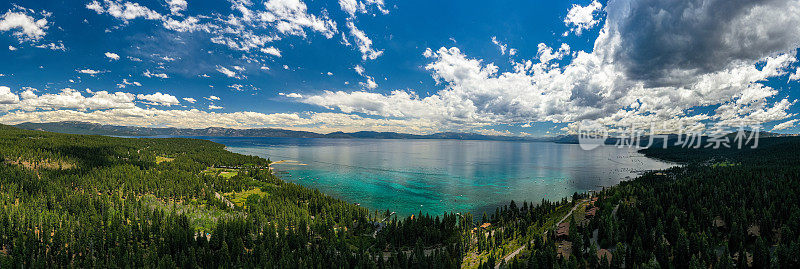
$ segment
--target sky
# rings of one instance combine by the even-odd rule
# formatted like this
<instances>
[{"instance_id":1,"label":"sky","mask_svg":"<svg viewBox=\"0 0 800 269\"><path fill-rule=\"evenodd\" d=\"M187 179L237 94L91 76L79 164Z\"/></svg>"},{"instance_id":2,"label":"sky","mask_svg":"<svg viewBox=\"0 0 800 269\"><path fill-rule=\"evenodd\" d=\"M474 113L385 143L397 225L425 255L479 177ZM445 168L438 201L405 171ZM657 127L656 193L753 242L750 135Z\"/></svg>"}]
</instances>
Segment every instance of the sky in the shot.
<instances>
[{"instance_id":1,"label":"sky","mask_svg":"<svg viewBox=\"0 0 800 269\"><path fill-rule=\"evenodd\" d=\"M779 133L798 133L800 62L800 0L705 0L517 1L267 0L194 1L190 0L69 0L13 1L0 2L0 123L78 121L118 125L191 128L221 127L238 128L270 127L319 132L388 131L422 134L451 131L520 136L551 136L576 132L581 122L590 121L613 127L652 123L708 129L745 123Z\"/></svg>"}]
</instances>

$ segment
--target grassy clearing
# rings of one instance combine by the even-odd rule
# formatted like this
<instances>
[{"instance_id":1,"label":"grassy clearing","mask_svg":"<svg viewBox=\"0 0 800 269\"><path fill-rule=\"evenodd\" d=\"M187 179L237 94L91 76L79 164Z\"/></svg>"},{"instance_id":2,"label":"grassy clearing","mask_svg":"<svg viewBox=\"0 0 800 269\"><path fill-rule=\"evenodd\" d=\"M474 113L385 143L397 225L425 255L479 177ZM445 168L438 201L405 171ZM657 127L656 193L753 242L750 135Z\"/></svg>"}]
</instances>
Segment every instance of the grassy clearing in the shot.
<instances>
[{"instance_id":1,"label":"grassy clearing","mask_svg":"<svg viewBox=\"0 0 800 269\"><path fill-rule=\"evenodd\" d=\"M243 207L246 201L249 196L254 194L260 196L258 197L264 198L268 196L269 194L265 192L260 188L255 188L240 192L234 192L224 193L223 196L227 198L237 206Z\"/></svg>"},{"instance_id":2,"label":"grassy clearing","mask_svg":"<svg viewBox=\"0 0 800 269\"><path fill-rule=\"evenodd\" d=\"M487 262L490 256L503 257L519 248L521 245L518 244L518 240L513 240L499 248L495 249L490 252L484 252L479 254L471 253L466 256L462 261L461 268L478 268L481 262Z\"/></svg>"},{"instance_id":3,"label":"grassy clearing","mask_svg":"<svg viewBox=\"0 0 800 269\"><path fill-rule=\"evenodd\" d=\"M156 156L156 163L168 162L172 162L174 159L175 158L171 158L162 156Z\"/></svg>"},{"instance_id":4,"label":"grassy clearing","mask_svg":"<svg viewBox=\"0 0 800 269\"><path fill-rule=\"evenodd\" d=\"M219 168L209 168L205 170L200 173L203 174L215 176L219 176L228 179L237 175L239 171L235 169Z\"/></svg>"},{"instance_id":5,"label":"grassy clearing","mask_svg":"<svg viewBox=\"0 0 800 269\"><path fill-rule=\"evenodd\" d=\"M20 158L15 159L9 158L4 161L8 164L20 166L28 169L35 170L41 169L54 170L66 170L71 169L76 167L76 165L70 162L59 160L44 159L40 160L27 160Z\"/></svg>"},{"instance_id":6,"label":"grassy clearing","mask_svg":"<svg viewBox=\"0 0 800 269\"><path fill-rule=\"evenodd\" d=\"M585 219L585 215L587 208L589 204L587 203L583 203L574 211L572 215L574 218L576 223L580 223ZM565 222L569 222L569 218L568 217L565 221Z\"/></svg>"},{"instance_id":7,"label":"grassy clearing","mask_svg":"<svg viewBox=\"0 0 800 269\"><path fill-rule=\"evenodd\" d=\"M551 213L548 217L546 222L542 225L535 228L535 234L541 235L550 228L555 226L555 224L559 221L565 216L567 215L573 206L569 204L565 204L567 205L562 205L555 210L555 212Z\"/></svg>"},{"instance_id":8,"label":"grassy clearing","mask_svg":"<svg viewBox=\"0 0 800 269\"><path fill-rule=\"evenodd\" d=\"M224 178L228 179L232 177L237 175L238 173L238 171L232 171L234 172L226 171L224 172L220 172L218 175Z\"/></svg>"},{"instance_id":9,"label":"grassy clearing","mask_svg":"<svg viewBox=\"0 0 800 269\"><path fill-rule=\"evenodd\" d=\"M712 168L725 167L729 167L736 166L740 165L738 163L734 163L726 161L722 161L724 162L718 162L711 165Z\"/></svg>"}]
</instances>

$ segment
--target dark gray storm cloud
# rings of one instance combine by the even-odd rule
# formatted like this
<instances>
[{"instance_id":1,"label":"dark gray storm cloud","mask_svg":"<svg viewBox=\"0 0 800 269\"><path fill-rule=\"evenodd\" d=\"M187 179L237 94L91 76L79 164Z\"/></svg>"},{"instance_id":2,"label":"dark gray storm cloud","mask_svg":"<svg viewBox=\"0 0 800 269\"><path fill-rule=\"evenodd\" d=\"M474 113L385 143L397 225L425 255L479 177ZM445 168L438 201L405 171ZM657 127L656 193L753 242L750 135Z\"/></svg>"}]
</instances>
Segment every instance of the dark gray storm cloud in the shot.
<instances>
[{"instance_id":1,"label":"dark gray storm cloud","mask_svg":"<svg viewBox=\"0 0 800 269\"><path fill-rule=\"evenodd\" d=\"M747 62L751 63L770 55L781 52L787 52L800 46L800 1L793 0L619 0L612 0L608 6L610 33L618 35L619 41L618 46L613 55L614 62L621 65L628 78L643 81L648 86L675 86L681 83L691 82L691 78L725 69L732 64Z\"/></svg>"}]
</instances>

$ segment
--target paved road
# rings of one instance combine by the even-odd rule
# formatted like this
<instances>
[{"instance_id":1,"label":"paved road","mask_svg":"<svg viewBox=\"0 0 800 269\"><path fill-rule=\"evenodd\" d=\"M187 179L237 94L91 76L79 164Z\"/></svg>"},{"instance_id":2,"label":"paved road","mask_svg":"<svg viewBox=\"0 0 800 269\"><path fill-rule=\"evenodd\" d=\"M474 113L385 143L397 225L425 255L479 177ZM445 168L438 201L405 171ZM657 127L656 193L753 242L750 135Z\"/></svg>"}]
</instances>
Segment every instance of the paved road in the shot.
<instances>
[{"instance_id":1,"label":"paved road","mask_svg":"<svg viewBox=\"0 0 800 269\"><path fill-rule=\"evenodd\" d=\"M499 269L500 268L500 264L506 264L517 255L526 247L523 245L505 257L504 256L503 261L502 263L498 263L495 267L495 269ZM582 200L573 207L560 221L555 224L555 227L559 225L567 219L573 212L575 210L581 205L588 201L588 199L584 199L586 200ZM545 236L547 232L548 231L545 231Z\"/></svg>"}]
</instances>

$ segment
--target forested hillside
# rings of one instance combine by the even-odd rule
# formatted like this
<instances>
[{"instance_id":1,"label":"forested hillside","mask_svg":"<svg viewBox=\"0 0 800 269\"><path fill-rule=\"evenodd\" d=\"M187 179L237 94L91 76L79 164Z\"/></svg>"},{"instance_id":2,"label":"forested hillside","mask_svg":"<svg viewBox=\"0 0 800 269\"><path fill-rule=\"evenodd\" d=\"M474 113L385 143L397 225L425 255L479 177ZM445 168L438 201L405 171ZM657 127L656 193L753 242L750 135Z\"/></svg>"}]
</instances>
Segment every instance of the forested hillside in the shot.
<instances>
[{"instance_id":1,"label":"forested hillside","mask_svg":"<svg viewBox=\"0 0 800 269\"><path fill-rule=\"evenodd\" d=\"M469 214L421 215L399 219L389 211L373 211L326 196L318 191L283 181L271 174L269 160L227 152L221 144L195 139L140 139L58 134L0 126L0 268L76 267L182 267L186 268L253 267L282 268L416 268L420 267L589 268L621 267L632 268L665 268L798 267L800 248L800 160L794 155L800 151L800 138L764 138L757 149L737 150L692 149L673 148L644 150L648 156L683 163L681 167L647 173L636 179L596 192L574 195L557 201L513 202L489 214L474 218Z\"/></svg>"},{"instance_id":2,"label":"forested hillside","mask_svg":"<svg viewBox=\"0 0 800 269\"><path fill-rule=\"evenodd\" d=\"M196 139L138 139L58 134L0 126L0 268L81 267L207 268L246 267L300 268L317 267L412 267L434 265L453 268L461 262L461 237L470 225L460 215L422 216L401 220L329 197L317 191L282 181L270 173L268 160L227 152L223 145Z\"/></svg>"},{"instance_id":3,"label":"forested hillside","mask_svg":"<svg viewBox=\"0 0 800 269\"><path fill-rule=\"evenodd\" d=\"M685 166L650 173L595 194L596 201L583 200L579 195L574 201L591 203L595 212L584 221L574 221L578 214L572 214L566 235L558 236L554 231L536 239L519 255L513 257L504 267L517 268L585 267L668 268L795 268L800 267L800 161L800 137L764 138L757 149L689 149L673 147L667 149L653 148L642 151L649 156L683 163Z\"/></svg>"}]
</instances>

